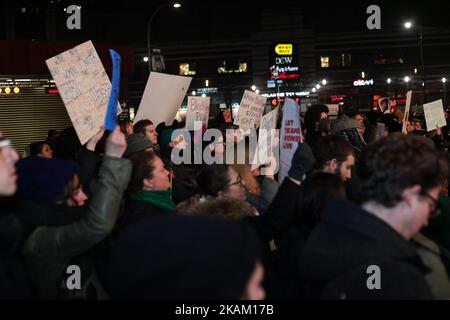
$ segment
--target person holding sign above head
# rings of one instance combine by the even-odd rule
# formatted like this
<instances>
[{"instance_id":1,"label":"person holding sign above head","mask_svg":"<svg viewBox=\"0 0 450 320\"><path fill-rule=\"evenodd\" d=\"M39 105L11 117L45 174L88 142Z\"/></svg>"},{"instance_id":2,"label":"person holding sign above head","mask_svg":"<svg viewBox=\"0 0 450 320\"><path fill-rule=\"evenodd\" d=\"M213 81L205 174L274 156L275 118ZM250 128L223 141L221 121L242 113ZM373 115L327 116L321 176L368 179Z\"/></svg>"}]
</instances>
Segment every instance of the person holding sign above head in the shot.
<instances>
[{"instance_id":1,"label":"person holding sign above head","mask_svg":"<svg viewBox=\"0 0 450 320\"><path fill-rule=\"evenodd\" d=\"M74 297L86 297L91 290L92 272L83 271L81 290L72 291L66 284L65 278L67 267L73 264L73 258L83 265L91 263L88 251L110 234L115 224L123 193L129 181L131 173L131 163L125 159L121 159L127 145L125 138L118 125L107 139L105 152L94 194L91 201L87 203L88 197L84 192L79 173L79 167L75 162L68 160L32 157L21 160L17 165L19 177L17 195L21 205L18 213L22 223L28 227L29 235L23 246L23 255L36 298L41 299L52 299Z\"/></svg>"}]
</instances>

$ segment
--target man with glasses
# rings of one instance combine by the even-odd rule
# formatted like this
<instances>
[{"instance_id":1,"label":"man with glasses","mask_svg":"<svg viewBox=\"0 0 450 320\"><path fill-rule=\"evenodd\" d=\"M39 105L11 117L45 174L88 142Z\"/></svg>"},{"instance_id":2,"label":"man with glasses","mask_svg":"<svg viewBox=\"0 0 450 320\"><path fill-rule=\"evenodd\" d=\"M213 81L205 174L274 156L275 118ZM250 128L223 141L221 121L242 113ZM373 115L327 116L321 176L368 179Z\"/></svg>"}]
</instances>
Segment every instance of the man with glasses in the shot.
<instances>
[{"instance_id":1,"label":"man with glasses","mask_svg":"<svg viewBox=\"0 0 450 320\"><path fill-rule=\"evenodd\" d=\"M16 217L10 211L8 207L11 201L10 197L16 192L17 184L17 177L15 168L15 164L19 158L17 152L11 145L10 141L4 138L0 132L0 300L11 299L29 299L31 296L28 281L23 267L19 259L22 232L20 224Z\"/></svg>"},{"instance_id":2,"label":"man with glasses","mask_svg":"<svg viewBox=\"0 0 450 320\"><path fill-rule=\"evenodd\" d=\"M321 221L308 240L300 264L300 273L306 279L305 286L314 298L350 299L431 299L441 295L446 289L434 289L428 277L431 271L440 273L437 277L448 284L448 277L423 258L413 241L423 227L427 225L430 217L438 215L439 209L437 201L448 172L448 161L422 137L393 134L368 146L361 155L359 173L361 184L362 207L358 207L350 203L340 202L332 203L325 212Z\"/></svg>"}]
</instances>

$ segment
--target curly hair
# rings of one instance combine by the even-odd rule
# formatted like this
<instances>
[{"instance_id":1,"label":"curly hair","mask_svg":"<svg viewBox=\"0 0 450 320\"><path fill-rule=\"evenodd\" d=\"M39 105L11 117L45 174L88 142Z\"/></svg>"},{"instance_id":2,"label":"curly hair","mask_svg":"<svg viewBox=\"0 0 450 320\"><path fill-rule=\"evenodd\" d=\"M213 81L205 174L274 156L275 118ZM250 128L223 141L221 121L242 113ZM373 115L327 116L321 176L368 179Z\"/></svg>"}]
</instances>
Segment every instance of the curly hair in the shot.
<instances>
[{"instance_id":1,"label":"curly hair","mask_svg":"<svg viewBox=\"0 0 450 320\"><path fill-rule=\"evenodd\" d=\"M444 156L429 143L426 138L417 136L407 136L400 133L396 133L383 138L368 146L363 152L361 156L359 170L359 175L361 179L361 193L363 198L363 202L374 201L388 208L392 208L402 200L402 192L406 189L418 184L422 189L422 193L443 184L448 174L448 163Z\"/></svg>"}]
</instances>

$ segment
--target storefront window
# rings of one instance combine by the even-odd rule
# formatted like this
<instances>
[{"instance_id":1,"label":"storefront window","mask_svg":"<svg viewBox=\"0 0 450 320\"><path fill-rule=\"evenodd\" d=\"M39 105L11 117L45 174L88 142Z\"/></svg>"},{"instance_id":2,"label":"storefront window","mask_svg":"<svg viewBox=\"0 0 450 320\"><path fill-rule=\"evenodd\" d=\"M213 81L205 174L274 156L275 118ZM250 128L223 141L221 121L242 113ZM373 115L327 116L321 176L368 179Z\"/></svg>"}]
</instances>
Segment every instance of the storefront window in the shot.
<instances>
[{"instance_id":1,"label":"storefront window","mask_svg":"<svg viewBox=\"0 0 450 320\"><path fill-rule=\"evenodd\" d=\"M327 56L321 56L321 68L328 68L329 66L329 57Z\"/></svg>"},{"instance_id":2,"label":"storefront window","mask_svg":"<svg viewBox=\"0 0 450 320\"><path fill-rule=\"evenodd\" d=\"M222 60L219 65L217 69L217 72L221 74L226 73L243 73L248 72L248 65L246 61L242 60L236 61L232 61Z\"/></svg>"},{"instance_id":3,"label":"storefront window","mask_svg":"<svg viewBox=\"0 0 450 320\"><path fill-rule=\"evenodd\" d=\"M179 74L183 76L187 76L196 75L195 64L184 63L180 63L179 66Z\"/></svg>"}]
</instances>

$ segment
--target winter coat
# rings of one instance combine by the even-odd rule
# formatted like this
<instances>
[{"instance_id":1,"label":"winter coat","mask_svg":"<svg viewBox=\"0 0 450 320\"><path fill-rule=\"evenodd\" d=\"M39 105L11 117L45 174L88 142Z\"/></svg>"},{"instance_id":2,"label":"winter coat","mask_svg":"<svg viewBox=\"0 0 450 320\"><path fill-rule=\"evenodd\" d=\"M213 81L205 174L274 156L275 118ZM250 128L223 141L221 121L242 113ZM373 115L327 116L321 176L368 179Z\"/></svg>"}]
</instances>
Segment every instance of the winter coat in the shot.
<instances>
[{"instance_id":1,"label":"winter coat","mask_svg":"<svg viewBox=\"0 0 450 320\"><path fill-rule=\"evenodd\" d=\"M66 274L66 268L74 258L86 252L104 239L111 231L115 224L123 193L128 184L131 174L131 162L125 159L121 159L105 156L100 172L96 190L83 218L64 225L56 226L38 226L31 234L26 241L23 249L23 253L36 297L40 299L55 299L61 296L61 289L67 289L66 284L62 279ZM84 279L88 276L81 269L81 275Z\"/></svg>"},{"instance_id":2,"label":"winter coat","mask_svg":"<svg viewBox=\"0 0 450 320\"><path fill-rule=\"evenodd\" d=\"M405 239L387 224L378 218L353 204L345 202L331 202L323 215L322 220L311 234L305 246L299 262L300 274L303 280L303 291L306 298L320 299L432 299L433 297L424 276L429 270L422 262L413 244ZM381 289L377 291L376 270L380 271L380 281Z\"/></svg>"},{"instance_id":3,"label":"winter coat","mask_svg":"<svg viewBox=\"0 0 450 320\"><path fill-rule=\"evenodd\" d=\"M20 256L20 248L22 243L21 238L22 229L18 219L6 209L2 207L0 209L0 300L16 300L31 299L31 292L29 280Z\"/></svg>"}]
</instances>

